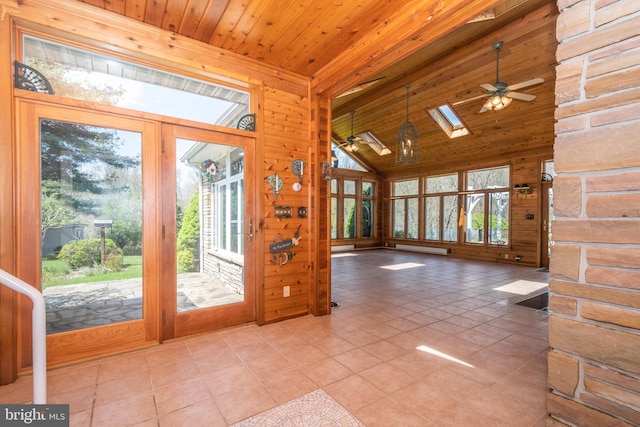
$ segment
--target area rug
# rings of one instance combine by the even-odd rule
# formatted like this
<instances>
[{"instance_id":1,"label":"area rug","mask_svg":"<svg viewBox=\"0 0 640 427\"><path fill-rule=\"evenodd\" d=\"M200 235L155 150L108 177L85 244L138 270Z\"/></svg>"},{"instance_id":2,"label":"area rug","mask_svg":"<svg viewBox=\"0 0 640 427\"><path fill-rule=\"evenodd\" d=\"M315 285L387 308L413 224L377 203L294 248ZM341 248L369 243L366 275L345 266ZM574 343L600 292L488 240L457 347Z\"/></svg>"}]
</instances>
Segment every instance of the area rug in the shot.
<instances>
[{"instance_id":1,"label":"area rug","mask_svg":"<svg viewBox=\"0 0 640 427\"><path fill-rule=\"evenodd\" d=\"M233 427L253 427L257 426L264 427L319 427L323 426L342 427L364 427L364 425L355 418L343 407L326 393L319 389L264 412L242 421L233 425Z\"/></svg>"}]
</instances>

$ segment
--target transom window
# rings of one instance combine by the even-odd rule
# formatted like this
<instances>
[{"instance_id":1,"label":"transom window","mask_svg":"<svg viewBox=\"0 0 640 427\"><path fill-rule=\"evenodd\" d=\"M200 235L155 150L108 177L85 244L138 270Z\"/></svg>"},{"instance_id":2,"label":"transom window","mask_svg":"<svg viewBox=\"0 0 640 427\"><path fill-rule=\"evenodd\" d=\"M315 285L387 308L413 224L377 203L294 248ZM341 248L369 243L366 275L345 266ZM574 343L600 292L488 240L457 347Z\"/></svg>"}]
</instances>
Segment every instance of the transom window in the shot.
<instances>
[{"instance_id":1,"label":"transom window","mask_svg":"<svg viewBox=\"0 0 640 427\"><path fill-rule=\"evenodd\" d=\"M229 127L237 127L239 122L250 110L250 92L182 76L132 63L113 57L53 42L28 35L23 35L22 61L45 76L51 85L56 95L141 111Z\"/></svg>"}]
</instances>

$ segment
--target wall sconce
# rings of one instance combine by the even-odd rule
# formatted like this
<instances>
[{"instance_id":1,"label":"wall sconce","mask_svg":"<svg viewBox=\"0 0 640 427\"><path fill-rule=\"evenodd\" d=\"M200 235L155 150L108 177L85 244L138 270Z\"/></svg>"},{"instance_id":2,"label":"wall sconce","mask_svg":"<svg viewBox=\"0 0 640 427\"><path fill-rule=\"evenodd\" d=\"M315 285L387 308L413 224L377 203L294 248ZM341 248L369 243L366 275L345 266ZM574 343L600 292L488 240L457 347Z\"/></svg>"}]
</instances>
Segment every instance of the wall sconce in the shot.
<instances>
[{"instance_id":1,"label":"wall sconce","mask_svg":"<svg viewBox=\"0 0 640 427\"><path fill-rule=\"evenodd\" d=\"M523 183L521 184L515 184L513 188L516 195L517 196L524 195L528 195L534 193L534 189L530 187L527 183Z\"/></svg>"},{"instance_id":2,"label":"wall sconce","mask_svg":"<svg viewBox=\"0 0 640 427\"><path fill-rule=\"evenodd\" d=\"M332 166L325 160L323 160L322 163L322 173L324 177L324 180L329 181L333 178L331 176L331 172Z\"/></svg>"}]
</instances>

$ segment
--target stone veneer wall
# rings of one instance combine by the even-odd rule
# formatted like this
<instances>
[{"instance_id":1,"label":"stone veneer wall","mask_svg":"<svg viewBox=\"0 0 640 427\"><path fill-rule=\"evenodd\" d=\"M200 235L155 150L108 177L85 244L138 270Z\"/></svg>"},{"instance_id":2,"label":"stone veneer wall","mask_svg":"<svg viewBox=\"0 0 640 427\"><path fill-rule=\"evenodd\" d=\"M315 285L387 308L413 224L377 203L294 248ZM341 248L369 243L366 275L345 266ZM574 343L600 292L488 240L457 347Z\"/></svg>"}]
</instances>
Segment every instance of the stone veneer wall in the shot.
<instances>
[{"instance_id":1,"label":"stone veneer wall","mask_svg":"<svg viewBox=\"0 0 640 427\"><path fill-rule=\"evenodd\" d=\"M547 425L607 426L622 425L640 425L640 0L558 0L560 14L557 25L558 50L557 54L555 167L553 241L550 270L551 274L549 380L550 391L547 402L549 414Z\"/></svg>"}]
</instances>

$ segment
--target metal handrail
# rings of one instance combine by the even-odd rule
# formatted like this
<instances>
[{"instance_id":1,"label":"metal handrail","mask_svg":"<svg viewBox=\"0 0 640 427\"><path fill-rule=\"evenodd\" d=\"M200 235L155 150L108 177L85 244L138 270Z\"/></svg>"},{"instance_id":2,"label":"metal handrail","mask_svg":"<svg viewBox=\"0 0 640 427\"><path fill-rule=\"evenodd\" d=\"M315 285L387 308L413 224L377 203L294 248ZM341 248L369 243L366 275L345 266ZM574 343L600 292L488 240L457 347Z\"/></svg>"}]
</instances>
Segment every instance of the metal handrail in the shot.
<instances>
[{"instance_id":1,"label":"metal handrail","mask_svg":"<svg viewBox=\"0 0 640 427\"><path fill-rule=\"evenodd\" d=\"M47 397L46 394L47 387L46 366L46 310L44 297L37 289L18 278L0 269L0 283L20 293L28 296L31 300L33 304L32 315L32 338L33 382L33 404L46 404Z\"/></svg>"}]
</instances>

